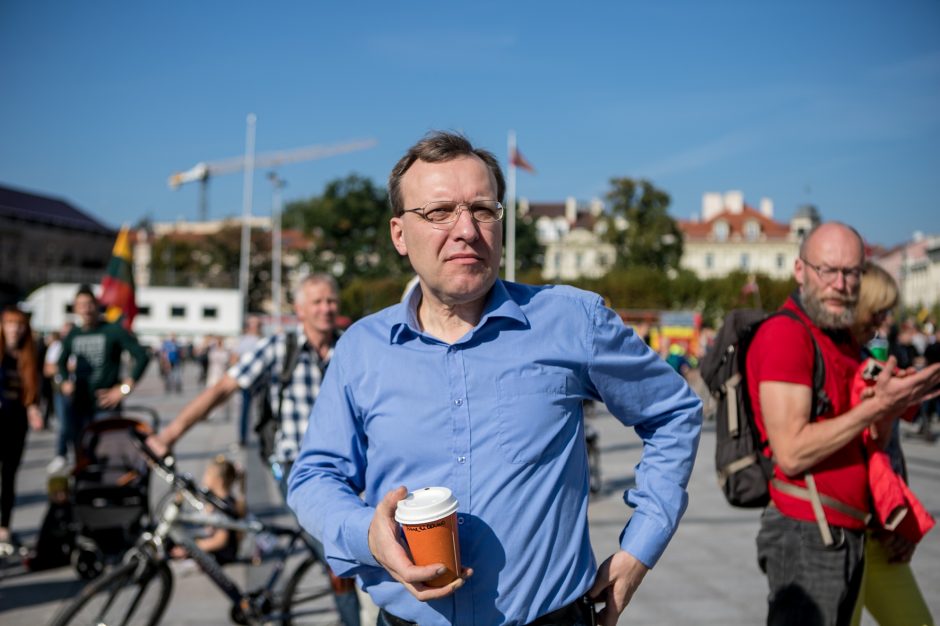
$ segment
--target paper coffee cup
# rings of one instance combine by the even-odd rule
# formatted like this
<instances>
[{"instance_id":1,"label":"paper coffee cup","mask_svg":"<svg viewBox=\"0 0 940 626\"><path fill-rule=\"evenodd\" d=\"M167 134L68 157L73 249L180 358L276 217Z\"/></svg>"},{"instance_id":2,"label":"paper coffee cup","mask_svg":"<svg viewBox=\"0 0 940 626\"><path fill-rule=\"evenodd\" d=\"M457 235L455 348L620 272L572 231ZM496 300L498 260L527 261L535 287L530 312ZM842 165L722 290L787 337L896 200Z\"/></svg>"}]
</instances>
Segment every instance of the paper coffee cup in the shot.
<instances>
[{"instance_id":1,"label":"paper coffee cup","mask_svg":"<svg viewBox=\"0 0 940 626\"><path fill-rule=\"evenodd\" d=\"M445 573L425 583L432 587L443 587L457 578L461 570L457 525L457 514L458 502L449 489L444 487L428 487L411 493L398 503L395 518L401 525L414 561L416 565L429 565L441 563L448 569Z\"/></svg>"}]
</instances>

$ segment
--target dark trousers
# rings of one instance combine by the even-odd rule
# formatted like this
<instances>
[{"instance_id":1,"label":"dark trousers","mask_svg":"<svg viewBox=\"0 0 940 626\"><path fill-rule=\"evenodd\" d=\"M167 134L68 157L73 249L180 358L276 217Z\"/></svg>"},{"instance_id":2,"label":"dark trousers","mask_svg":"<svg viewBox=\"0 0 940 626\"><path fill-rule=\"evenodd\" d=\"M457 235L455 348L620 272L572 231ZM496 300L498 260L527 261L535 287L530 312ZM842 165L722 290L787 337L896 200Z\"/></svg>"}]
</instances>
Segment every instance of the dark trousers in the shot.
<instances>
[{"instance_id":1,"label":"dark trousers","mask_svg":"<svg viewBox=\"0 0 940 626\"><path fill-rule=\"evenodd\" d=\"M248 437L248 433L251 417L252 393L250 389L243 389L241 392L242 397L241 401L239 429L239 444L245 447Z\"/></svg>"},{"instance_id":2,"label":"dark trousers","mask_svg":"<svg viewBox=\"0 0 940 626\"><path fill-rule=\"evenodd\" d=\"M758 564L767 576L770 592L768 598L768 626L786 626L796 624L803 626L849 626L861 584L864 560L864 532L832 527L834 546L824 546L817 523L797 520L784 515L772 504L763 513L757 541Z\"/></svg>"},{"instance_id":3,"label":"dark trousers","mask_svg":"<svg viewBox=\"0 0 940 626\"><path fill-rule=\"evenodd\" d=\"M532 622L527 626L595 626L596 622L594 615L594 606L581 599L542 616ZM377 626L417 626L416 622L411 622L398 617L382 609L379 613Z\"/></svg>"},{"instance_id":4,"label":"dark trousers","mask_svg":"<svg viewBox=\"0 0 940 626\"><path fill-rule=\"evenodd\" d=\"M0 409L0 421L3 425L3 432L0 436L0 527L9 528L15 499L15 485L16 475L22 459L27 430L27 420L25 408L14 404L8 411L6 408Z\"/></svg>"}]
</instances>

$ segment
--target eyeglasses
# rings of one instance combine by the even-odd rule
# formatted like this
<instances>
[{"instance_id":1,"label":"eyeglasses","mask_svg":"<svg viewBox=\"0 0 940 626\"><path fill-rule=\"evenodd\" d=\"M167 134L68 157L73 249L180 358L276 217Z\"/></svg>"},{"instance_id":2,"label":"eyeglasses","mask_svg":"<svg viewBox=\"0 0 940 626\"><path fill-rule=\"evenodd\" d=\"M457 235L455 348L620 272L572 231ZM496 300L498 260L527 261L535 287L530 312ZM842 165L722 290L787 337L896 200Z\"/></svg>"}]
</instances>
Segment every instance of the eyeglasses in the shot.
<instances>
[{"instance_id":1,"label":"eyeglasses","mask_svg":"<svg viewBox=\"0 0 940 626\"><path fill-rule=\"evenodd\" d=\"M846 284L858 284L864 272L864 268L860 267L842 268L834 268L826 266L818 266L811 263L806 258L800 257L803 262L808 266L813 269L825 284L830 284L836 281L840 273Z\"/></svg>"},{"instance_id":2,"label":"eyeglasses","mask_svg":"<svg viewBox=\"0 0 940 626\"><path fill-rule=\"evenodd\" d=\"M434 201L427 203L424 207L404 210L403 213L412 212L419 216L436 228L446 228L457 221L462 210L467 210L475 222L482 223L491 223L501 221L504 215L504 208L499 201L491 200L481 200L470 203L461 203L454 201Z\"/></svg>"}]
</instances>

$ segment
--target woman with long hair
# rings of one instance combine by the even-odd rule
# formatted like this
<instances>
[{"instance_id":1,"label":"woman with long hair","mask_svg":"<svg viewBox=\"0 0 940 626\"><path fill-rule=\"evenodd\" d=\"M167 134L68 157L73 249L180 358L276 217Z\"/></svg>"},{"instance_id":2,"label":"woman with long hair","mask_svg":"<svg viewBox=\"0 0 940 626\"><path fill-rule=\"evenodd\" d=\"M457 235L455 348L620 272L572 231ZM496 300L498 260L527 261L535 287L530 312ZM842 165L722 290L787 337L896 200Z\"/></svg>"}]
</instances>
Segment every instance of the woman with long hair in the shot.
<instances>
[{"instance_id":1,"label":"woman with long hair","mask_svg":"<svg viewBox=\"0 0 940 626\"><path fill-rule=\"evenodd\" d=\"M42 416L38 405L40 384L36 350L27 315L15 308L8 308L2 312L2 323L0 327L0 552L8 552L12 550L10 527L12 511L15 499L15 479L22 457L28 425L39 431L43 426Z\"/></svg>"},{"instance_id":2,"label":"woman with long hair","mask_svg":"<svg viewBox=\"0 0 940 626\"><path fill-rule=\"evenodd\" d=\"M863 605L880 626L903 626L908 624L933 625L932 617L910 567L915 545L898 534L879 528L871 528L866 540L863 580L852 621L853 626L860 625ZM878 265L869 262L862 277L856 309L856 320L852 330L859 343L865 347L863 357L871 356L880 361L887 360L887 325L891 312L897 304L899 292L897 284L891 275ZM899 423L895 419L890 439L885 448L895 472L906 481L906 469L900 443Z\"/></svg>"}]
</instances>

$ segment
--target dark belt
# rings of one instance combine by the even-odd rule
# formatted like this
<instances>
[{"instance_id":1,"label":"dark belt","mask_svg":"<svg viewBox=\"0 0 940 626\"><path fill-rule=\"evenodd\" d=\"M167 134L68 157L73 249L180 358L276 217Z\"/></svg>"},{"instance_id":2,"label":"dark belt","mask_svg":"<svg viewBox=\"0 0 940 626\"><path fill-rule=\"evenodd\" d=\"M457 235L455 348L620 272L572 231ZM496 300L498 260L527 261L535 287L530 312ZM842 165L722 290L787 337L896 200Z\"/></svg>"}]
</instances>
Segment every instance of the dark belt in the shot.
<instances>
[{"instance_id":1,"label":"dark belt","mask_svg":"<svg viewBox=\"0 0 940 626\"><path fill-rule=\"evenodd\" d=\"M594 624L587 614L588 610L594 611L589 605L579 600L542 616L525 626L571 626L579 624ZM385 621L391 626L417 626L417 623L402 619L381 608L380 612Z\"/></svg>"}]
</instances>

